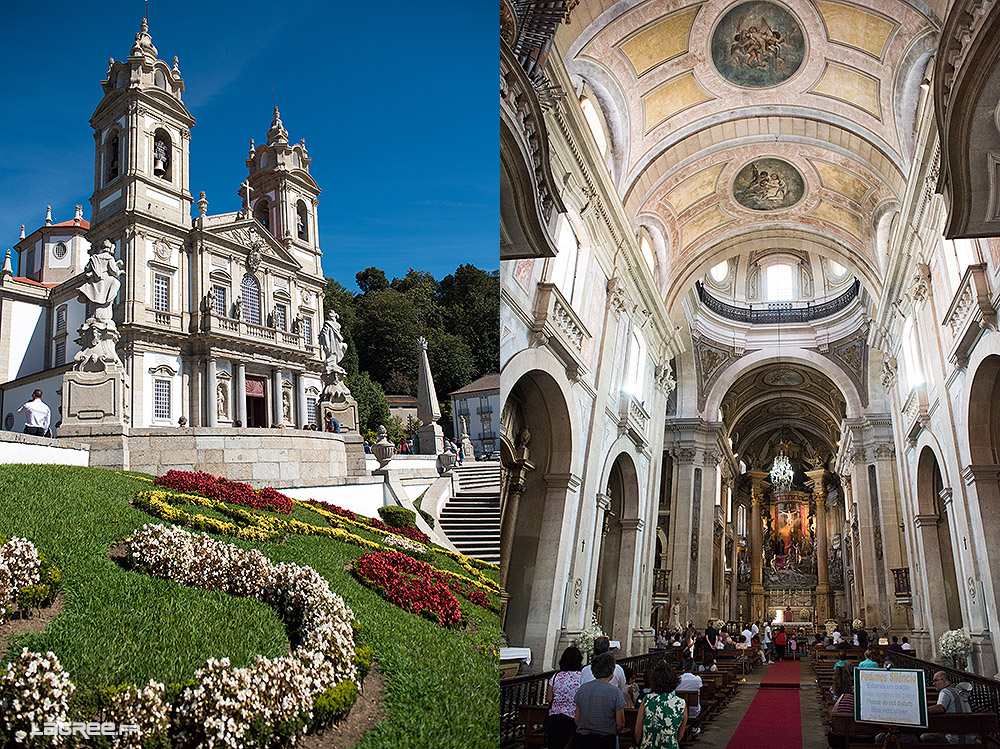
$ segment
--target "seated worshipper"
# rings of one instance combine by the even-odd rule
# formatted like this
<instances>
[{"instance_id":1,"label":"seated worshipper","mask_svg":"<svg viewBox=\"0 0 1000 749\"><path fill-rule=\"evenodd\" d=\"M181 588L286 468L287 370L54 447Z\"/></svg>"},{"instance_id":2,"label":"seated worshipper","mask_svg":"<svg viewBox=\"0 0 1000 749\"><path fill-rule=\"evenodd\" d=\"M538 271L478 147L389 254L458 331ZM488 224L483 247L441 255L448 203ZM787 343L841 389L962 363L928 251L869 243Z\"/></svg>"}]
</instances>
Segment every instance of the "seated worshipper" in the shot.
<instances>
[{"instance_id":1,"label":"seated worshipper","mask_svg":"<svg viewBox=\"0 0 1000 749\"><path fill-rule=\"evenodd\" d=\"M581 671L583 660L581 651L576 646L570 646L564 650L559 662L559 671L549 680L546 690L546 700L551 706L545 723L546 745L549 749L565 749L574 735L576 730L575 713L576 709L574 699L581 682Z\"/></svg>"},{"instance_id":2,"label":"seated worshipper","mask_svg":"<svg viewBox=\"0 0 1000 749\"><path fill-rule=\"evenodd\" d=\"M674 693L680 681L679 677L671 664L661 661L651 672L649 681L650 693L646 695L639 709L636 721L635 738L640 749L679 749L679 738L682 734L688 717L688 710L685 700Z\"/></svg>"},{"instance_id":3,"label":"seated worshipper","mask_svg":"<svg viewBox=\"0 0 1000 749\"><path fill-rule=\"evenodd\" d=\"M968 682L952 683L948 674L943 671L938 671L933 675L932 684L939 689L937 703L927 708L928 714L937 713L973 713L969 700L972 685ZM925 733L920 736L922 742L945 742L953 744L969 744L977 742L975 735Z\"/></svg>"},{"instance_id":4,"label":"seated worshipper","mask_svg":"<svg viewBox=\"0 0 1000 749\"><path fill-rule=\"evenodd\" d=\"M847 660L842 658L835 663L834 668L836 669L837 667L844 666L848 666L851 664Z\"/></svg>"},{"instance_id":5,"label":"seated worshipper","mask_svg":"<svg viewBox=\"0 0 1000 749\"><path fill-rule=\"evenodd\" d=\"M873 658L873 653L870 649L865 651L865 659L858 664L858 668L865 669L879 668L879 664Z\"/></svg>"},{"instance_id":6,"label":"seated worshipper","mask_svg":"<svg viewBox=\"0 0 1000 749\"><path fill-rule=\"evenodd\" d=\"M697 718L700 714L703 708L700 698L700 692L704 683L701 677L694 673L695 669L695 662L691 659L685 659L681 665L681 673L679 683L675 691L680 692L686 692L695 691L699 693L699 704L695 706L690 706L688 717L692 719Z\"/></svg>"},{"instance_id":7,"label":"seated worshipper","mask_svg":"<svg viewBox=\"0 0 1000 749\"><path fill-rule=\"evenodd\" d=\"M814 642L812 646L813 650L825 650L826 648L825 640L822 635L816 633Z\"/></svg>"},{"instance_id":8,"label":"seated worshipper","mask_svg":"<svg viewBox=\"0 0 1000 749\"><path fill-rule=\"evenodd\" d=\"M844 694L849 694L853 693L853 681L849 665L845 664L834 667L833 680L831 691L836 699Z\"/></svg>"},{"instance_id":9,"label":"seated worshipper","mask_svg":"<svg viewBox=\"0 0 1000 749\"><path fill-rule=\"evenodd\" d=\"M611 681L612 684L617 687L624 697L627 686L627 684L624 672L620 665L615 664ZM609 638L604 635L595 639L593 649L594 659L597 656L608 652L610 648L610 643ZM582 669L581 676L581 685L586 683L595 679L592 670L592 664Z\"/></svg>"},{"instance_id":10,"label":"seated worshipper","mask_svg":"<svg viewBox=\"0 0 1000 749\"><path fill-rule=\"evenodd\" d=\"M661 648L665 648L669 645L669 641L662 630L658 634L656 640L656 647Z\"/></svg>"},{"instance_id":11,"label":"seated worshipper","mask_svg":"<svg viewBox=\"0 0 1000 749\"><path fill-rule=\"evenodd\" d=\"M738 641L735 646L737 650L738 649L744 650L750 648L750 643L746 635L741 634Z\"/></svg>"},{"instance_id":12,"label":"seated worshipper","mask_svg":"<svg viewBox=\"0 0 1000 749\"><path fill-rule=\"evenodd\" d=\"M842 634L838 626L834 630L832 637L832 644L835 646L839 645L842 639Z\"/></svg>"},{"instance_id":13,"label":"seated worshipper","mask_svg":"<svg viewBox=\"0 0 1000 749\"><path fill-rule=\"evenodd\" d=\"M621 690L610 683L616 670L614 658L608 651L595 656L591 665L593 680L583 683L577 691L574 700L576 705L575 716L577 731L574 741L574 749L617 749L617 734L624 728L625 722L624 715L625 699Z\"/></svg>"},{"instance_id":14,"label":"seated worshipper","mask_svg":"<svg viewBox=\"0 0 1000 749\"><path fill-rule=\"evenodd\" d=\"M899 643L897 636L891 636L891 643L885 648L889 651L898 652L902 652L903 648Z\"/></svg>"},{"instance_id":15,"label":"seated worshipper","mask_svg":"<svg viewBox=\"0 0 1000 749\"><path fill-rule=\"evenodd\" d=\"M858 628L854 633L856 645L861 648L867 648L869 643L869 636L866 630L862 628Z\"/></svg>"},{"instance_id":16,"label":"seated worshipper","mask_svg":"<svg viewBox=\"0 0 1000 749\"><path fill-rule=\"evenodd\" d=\"M752 646L761 664L767 662L767 657L766 652L759 636L754 636L752 639Z\"/></svg>"},{"instance_id":17,"label":"seated worshipper","mask_svg":"<svg viewBox=\"0 0 1000 749\"><path fill-rule=\"evenodd\" d=\"M902 639L901 649L904 651L913 650L912 645L908 642L908 637L904 636Z\"/></svg>"},{"instance_id":18,"label":"seated worshipper","mask_svg":"<svg viewBox=\"0 0 1000 749\"><path fill-rule=\"evenodd\" d=\"M702 662L698 669L700 671L709 671L714 672L718 671L714 651L706 647L704 653Z\"/></svg>"},{"instance_id":19,"label":"seated worshipper","mask_svg":"<svg viewBox=\"0 0 1000 749\"><path fill-rule=\"evenodd\" d=\"M626 688L623 695L626 703L626 708L634 708L638 706L642 696L642 691L636 682L636 675L634 670L627 666L623 666L623 670L626 678Z\"/></svg>"}]
</instances>

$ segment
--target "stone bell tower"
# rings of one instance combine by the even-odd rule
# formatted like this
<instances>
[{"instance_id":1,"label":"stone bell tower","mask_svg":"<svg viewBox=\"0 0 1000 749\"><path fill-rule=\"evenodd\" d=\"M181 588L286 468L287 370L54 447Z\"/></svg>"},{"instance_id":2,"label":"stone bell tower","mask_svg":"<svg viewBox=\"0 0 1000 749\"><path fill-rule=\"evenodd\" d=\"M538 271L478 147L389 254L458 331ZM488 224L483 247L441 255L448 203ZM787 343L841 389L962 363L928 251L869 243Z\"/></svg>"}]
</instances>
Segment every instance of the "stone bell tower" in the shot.
<instances>
[{"instance_id":1,"label":"stone bell tower","mask_svg":"<svg viewBox=\"0 0 1000 749\"><path fill-rule=\"evenodd\" d=\"M192 198L189 189L189 150L190 130L196 123L180 98L185 88L175 56L172 67L158 58L144 18L125 62L110 60L106 78L102 83L104 95L91 118L95 141L95 186L91 200L92 212L91 225L96 227L126 211L146 214L153 218L184 226L190 226ZM108 234L97 230L96 237L100 238Z\"/></svg>"}]
</instances>

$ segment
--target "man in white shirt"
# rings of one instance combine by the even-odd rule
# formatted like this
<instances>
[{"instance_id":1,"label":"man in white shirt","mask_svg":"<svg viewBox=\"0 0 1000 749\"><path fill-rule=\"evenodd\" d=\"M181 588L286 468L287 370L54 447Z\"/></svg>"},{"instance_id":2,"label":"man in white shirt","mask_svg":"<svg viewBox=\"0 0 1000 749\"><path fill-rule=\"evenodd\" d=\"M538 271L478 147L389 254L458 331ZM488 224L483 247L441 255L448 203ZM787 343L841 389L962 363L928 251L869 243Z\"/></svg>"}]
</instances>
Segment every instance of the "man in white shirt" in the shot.
<instances>
[{"instance_id":1,"label":"man in white shirt","mask_svg":"<svg viewBox=\"0 0 1000 749\"><path fill-rule=\"evenodd\" d=\"M690 659L685 661L681 668L680 682L674 691L695 691L699 692L699 705L695 706L688 706L688 718L695 718L701 713L700 696L700 690L703 685L703 679L694 673L694 663Z\"/></svg>"},{"instance_id":2,"label":"man in white shirt","mask_svg":"<svg viewBox=\"0 0 1000 749\"><path fill-rule=\"evenodd\" d=\"M741 633L744 638L744 647L749 647L754 634L751 627L747 625Z\"/></svg>"},{"instance_id":3,"label":"man in white shirt","mask_svg":"<svg viewBox=\"0 0 1000 749\"><path fill-rule=\"evenodd\" d=\"M25 418L24 433L36 436L45 436L49 428L50 420L50 408L41 401L42 392L39 388L32 393L32 399L19 408L17 413L25 412Z\"/></svg>"},{"instance_id":4,"label":"man in white shirt","mask_svg":"<svg viewBox=\"0 0 1000 749\"><path fill-rule=\"evenodd\" d=\"M618 688L624 696L628 688L626 679L622 667L616 663L610 683ZM594 651L591 663L597 656L609 651L610 647L609 637L603 636L595 639L594 644ZM580 682L581 686L586 683L595 680L592 671L592 666L588 665L581 670L581 678Z\"/></svg>"},{"instance_id":5,"label":"man in white shirt","mask_svg":"<svg viewBox=\"0 0 1000 749\"><path fill-rule=\"evenodd\" d=\"M770 654L773 648L773 642L771 634L771 628L770 623L765 623L763 641L765 653L770 660Z\"/></svg>"},{"instance_id":6,"label":"man in white shirt","mask_svg":"<svg viewBox=\"0 0 1000 749\"><path fill-rule=\"evenodd\" d=\"M755 621L750 628L752 635L756 636L760 633L759 622Z\"/></svg>"}]
</instances>

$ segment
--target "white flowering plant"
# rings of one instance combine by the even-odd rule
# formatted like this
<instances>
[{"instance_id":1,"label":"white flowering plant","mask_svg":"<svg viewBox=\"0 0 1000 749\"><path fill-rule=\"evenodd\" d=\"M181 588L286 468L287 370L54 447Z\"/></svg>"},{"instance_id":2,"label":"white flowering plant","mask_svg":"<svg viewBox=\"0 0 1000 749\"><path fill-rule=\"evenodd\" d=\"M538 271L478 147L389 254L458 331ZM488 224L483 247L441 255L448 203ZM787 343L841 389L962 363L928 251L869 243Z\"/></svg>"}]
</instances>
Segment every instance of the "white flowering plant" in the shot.
<instances>
[{"instance_id":1,"label":"white flowering plant","mask_svg":"<svg viewBox=\"0 0 1000 749\"><path fill-rule=\"evenodd\" d=\"M51 651L44 654L29 652L26 648L0 672L0 736L11 737L16 745L29 745L33 740L30 735L33 727L42 725L47 722L69 722L69 704L75 688L56 656ZM63 737L55 736L52 743L62 743Z\"/></svg>"},{"instance_id":2,"label":"white flowering plant","mask_svg":"<svg viewBox=\"0 0 1000 749\"><path fill-rule=\"evenodd\" d=\"M939 650L942 656L953 659L952 660L968 658L972 652L972 641L968 634L963 629L947 630L939 639Z\"/></svg>"},{"instance_id":3,"label":"white flowering plant","mask_svg":"<svg viewBox=\"0 0 1000 749\"><path fill-rule=\"evenodd\" d=\"M382 538L383 545L394 547L415 558L423 560L428 560L432 556L428 547L420 543L398 535L393 534L389 534Z\"/></svg>"},{"instance_id":4,"label":"white flowering plant","mask_svg":"<svg viewBox=\"0 0 1000 749\"><path fill-rule=\"evenodd\" d=\"M863 623L861 619L854 619L852 623L852 625L853 629L858 630L863 628Z\"/></svg>"},{"instance_id":5,"label":"white flowering plant","mask_svg":"<svg viewBox=\"0 0 1000 749\"><path fill-rule=\"evenodd\" d=\"M593 652L594 642L599 637L606 636L598 622L596 614L593 614L590 626L581 631L576 640L576 644L585 657L589 654Z\"/></svg>"},{"instance_id":6,"label":"white flowering plant","mask_svg":"<svg viewBox=\"0 0 1000 749\"><path fill-rule=\"evenodd\" d=\"M717 619L714 624L715 628L719 630L721 630L726 627L726 621L721 619Z\"/></svg>"},{"instance_id":7,"label":"white flowering plant","mask_svg":"<svg viewBox=\"0 0 1000 749\"><path fill-rule=\"evenodd\" d=\"M0 546L0 623L4 622L8 614L15 606L20 592L40 582L41 559L34 545L25 539L16 537Z\"/></svg>"}]
</instances>

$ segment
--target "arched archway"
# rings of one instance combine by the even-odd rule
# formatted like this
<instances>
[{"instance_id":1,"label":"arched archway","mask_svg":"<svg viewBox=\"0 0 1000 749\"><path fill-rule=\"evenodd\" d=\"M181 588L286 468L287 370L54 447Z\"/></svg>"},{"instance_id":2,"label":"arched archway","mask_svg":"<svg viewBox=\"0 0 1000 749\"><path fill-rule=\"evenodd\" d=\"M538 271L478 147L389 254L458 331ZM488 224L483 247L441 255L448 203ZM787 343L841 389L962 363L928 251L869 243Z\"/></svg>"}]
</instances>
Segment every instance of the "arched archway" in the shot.
<instances>
[{"instance_id":1,"label":"arched archway","mask_svg":"<svg viewBox=\"0 0 1000 749\"><path fill-rule=\"evenodd\" d=\"M620 452L611 464L598 504L603 510L603 518L597 530L600 535L595 541L599 546L593 609L603 630L613 639L626 643L631 642L631 615L634 587L636 580L636 554L641 523L639 519L639 492L638 473L632 457L626 452Z\"/></svg>"},{"instance_id":2,"label":"arched archway","mask_svg":"<svg viewBox=\"0 0 1000 749\"><path fill-rule=\"evenodd\" d=\"M951 490L945 488L937 457L931 446L925 446L920 453L917 468L917 509L916 524L925 570L925 579L928 585L926 607L933 644L944 631L963 627L963 620L958 579L951 536L948 507Z\"/></svg>"},{"instance_id":3,"label":"arched archway","mask_svg":"<svg viewBox=\"0 0 1000 749\"><path fill-rule=\"evenodd\" d=\"M501 413L503 441L501 453L504 476L501 501L501 580L508 597L503 616L503 625L510 644L529 646L542 663L549 660L559 624L564 574L558 574L564 515L578 484L571 473L573 435L567 399L555 379L545 371L534 369L523 374L510 390Z\"/></svg>"},{"instance_id":4,"label":"arched archway","mask_svg":"<svg viewBox=\"0 0 1000 749\"><path fill-rule=\"evenodd\" d=\"M971 463L981 465L1000 464L1000 355L990 355L984 359L976 371L970 391L968 410L969 438Z\"/></svg>"}]
</instances>

